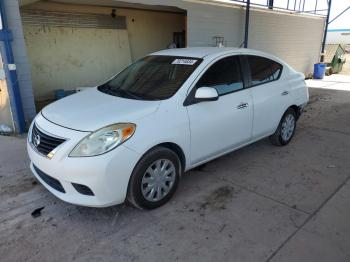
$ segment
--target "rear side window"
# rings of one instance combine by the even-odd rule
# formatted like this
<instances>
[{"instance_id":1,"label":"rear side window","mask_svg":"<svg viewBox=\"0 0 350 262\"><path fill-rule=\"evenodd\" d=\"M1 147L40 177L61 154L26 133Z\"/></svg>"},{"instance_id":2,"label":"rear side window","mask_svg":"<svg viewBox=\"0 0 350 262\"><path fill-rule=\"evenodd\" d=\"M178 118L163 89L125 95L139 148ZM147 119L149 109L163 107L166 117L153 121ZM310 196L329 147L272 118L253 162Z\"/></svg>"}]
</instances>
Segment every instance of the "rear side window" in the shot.
<instances>
[{"instance_id":1,"label":"rear side window","mask_svg":"<svg viewBox=\"0 0 350 262\"><path fill-rule=\"evenodd\" d=\"M254 86L259 85L279 79L280 76L282 72L282 65L272 60L263 57L255 56L247 56L247 58L251 73L251 82L252 80L251 86Z\"/></svg>"},{"instance_id":2,"label":"rear side window","mask_svg":"<svg viewBox=\"0 0 350 262\"><path fill-rule=\"evenodd\" d=\"M222 95L234 92L235 91L243 89L243 84L238 56L233 56L231 57L227 57L222 59L218 61L209 68L204 74L198 82L196 86L197 88L202 87L212 87L216 89L219 95Z\"/></svg>"}]
</instances>

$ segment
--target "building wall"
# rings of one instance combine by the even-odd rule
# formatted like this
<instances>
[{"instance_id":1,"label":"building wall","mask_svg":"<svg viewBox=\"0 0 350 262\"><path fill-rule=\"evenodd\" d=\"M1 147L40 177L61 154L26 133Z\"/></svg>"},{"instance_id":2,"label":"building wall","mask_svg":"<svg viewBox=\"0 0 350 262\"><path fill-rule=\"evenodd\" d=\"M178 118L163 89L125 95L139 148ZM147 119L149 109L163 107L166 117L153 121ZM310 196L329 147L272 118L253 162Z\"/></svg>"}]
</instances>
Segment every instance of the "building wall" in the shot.
<instances>
[{"instance_id":1,"label":"building wall","mask_svg":"<svg viewBox=\"0 0 350 262\"><path fill-rule=\"evenodd\" d=\"M329 29L327 32L327 40L326 38L327 44L335 44L350 45L350 28L346 29Z\"/></svg>"},{"instance_id":2,"label":"building wall","mask_svg":"<svg viewBox=\"0 0 350 262\"><path fill-rule=\"evenodd\" d=\"M117 15L126 17L127 25L127 30L79 28L66 28L31 26L24 25L26 44L32 67L33 84L36 100L42 100L52 97L54 89L72 89L82 86L94 86L106 80L132 62L152 52L164 49L172 42L174 32L185 30L185 16L181 14L117 8ZM112 8L90 6L84 5L72 5L43 2L39 2L25 7L29 9L48 11L105 14L110 15Z\"/></svg>"},{"instance_id":3,"label":"building wall","mask_svg":"<svg viewBox=\"0 0 350 262\"><path fill-rule=\"evenodd\" d=\"M14 125L12 117L10 102L10 98L7 87L7 83L6 78L4 79L0 79L0 125L5 124L9 126L14 130ZM4 69L3 68L3 64L1 54L0 55L0 70Z\"/></svg>"},{"instance_id":4,"label":"building wall","mask_svg":"<svg viewBox=\"0 0 350 262\"><path fill-rule=\"evenodd\" d=\"M319 62L325 20L322 18L307 17L298 15L289 15L278 13L274 13L263 11L254 11L251 16L251 29L249 35L249 48L262 50L273 54L284 60L297 70L306 74L313 72L313 64Z\"/></svg>"},{"instance_id":5,"label":"building wall","mask_svg":"<svg viewBox=\"0 0 350 262\"><path fill-rule=\"evenodd\" d=\"M237 8L217 7L219 6L204 4L186 4L188 15L188 19L187 23L188 29L188 46L213 46L215 43L213 37L216 36L220 36L224 37L224 45L230 47L239 47L243 41L245 19L244 13L241 9Z\"/></svg>"},{"instance_id":6,"label":"building wall","mask_svg":"<svg viewBox=\"0 0 350 262\"><path fill-rule=\"evenodd\" d=\"M291 14L274 10L270 11L268 10L252 8L250 15L249 38L249 48L255 49L271 53L283 59L297 70L307 74L313 72L313 64L319 62L324 26L325 22L325 18L300 14ZM214 46L213 36L221 36L225 38L226 46L233 47L238 47L242 45L244 38L245 16L245 10L244 6L234 5L228 1L202 0L127 0L130 2L148 4L156 4L170 6L176 6L187 11L187 30L188 46Z\"/></svg>"},{"instance_id":7,"label":"building wall","mask_svg":"<svg viewBox=\"0 0 350 262\"><path fill-rule=\"evenodd\" d=\"M12 117L11 108L10 104L8 90L7 92L6 80L0 80L0 125L3 124L5 124L9 126L14 130L14 125Z\"/></svg>"},{"instance_id":8,"label":"building wall","mask_svg":"<svg viewBox=\"0 0 350 262\"><path fill-rule=\"evenodd\" d=\"M237 47L243 43L245 12L244 8L230 4L201 0L129 0L126 2L171 6L175 6L187 11L187 24L183 14L167 13L117 8L117 14L127 16L128 37L130 48L130 60L135 60L150 52L165 48L172 40L172 32L184 30L187 26L188 46L214 46L213 36L223 36L227 46ZM270 52L284 59L296 69L305 73L311 72L313 63L318 62L324 23L324 18L265 11L260 11L252 9L251 15L249 41L249 47L264 51ZM10 27L14 35L13 47L19 78L21 93L25 115L28 122L35 114L35 110L31 82L31 74L35 83L37 83L37 72L31 72L27 57L18 5L18 0L4 0L8 14ZM24 6L24 8L40 9L50 11L100 13L109 14L112 8L80 5L69 5L43 1ZM58 82L64 83L60 87L68 84L62 78ZM40 85L36 85L34 89L41 89Z\"/></svg>"},{"instance_id":9,"label":"building wall","mask_svg":"<svg viewBox=\"0 0 350 262\"><path fill-rule=\"evenodd\" d=\"M249 48L257 49L271 53L283 59L297 70L307 74L312 72L314 63L318 63L324 24L324 19L315 17L252 9L249 30ZM187 11L187 40L188 46L214 46L214 36L224 36L225 46L238 47L243 44L244 36L245 12L244 8L226 4L210 3L204 1L196 2L174 0L170 1L152 0L154 1L142 1L146 4L159 4L176 6ZM131 59L133 61L151 52L165 48L172 39L172 32L185 29L185 17L181 14L176 14L117 8L117 15L126 16ZM48 2L39 2L25 7L38 10L70 12L110 14L111 8L82 5L71 5ZM52 90L60 87L86 85L84 81L77 81L71 84L56 80L54 85L47 94L52 94ZM34 78L35 94L40 100L43 95L43 90L48 89L42 85L37 83L38 75L32 70ZM119 64L114 67L117 72L127 64L122 59ZM30 48L29 53L33 62L38 56ZM89 83L99 82L106 77L102 73L100 78ZM30 30L25 29L26 38ZM87 71L89 67L83 66ZM143 2L139 0L131 2Z\"/></svg>"},{"instance_id":10,"label":"building wall","mask_svg":"<svg viewBox=\"0 0 350 262\"><path fill-rule=\"evenodd\" d=\"M166 48L173 38L172 32L181 31L185 29L185 18L184 14L166 12L118 8L116 6L117 15L126 17L127 27L131 48L131 53L133 60L138 59L151 52L160 50ZM84 5L65 4L50 2L38 2L24 7L27 9L31 9L48 11L67 12L89 13L98 14L110 14L113 7L104 7Z\"/></svg>"},{"instance_id":11,"label":"building wall","mask_svg":"<svg viewBox=\"0 0 350 262\"><path fill-rule=\"evenodd\" d=\"M31 65L33 77L34 94L37 101L41 101L52 98L54 94L54 90L59 89L73 90L78 87L84 87L95 86L102 83L113 76L125 66L131 63L130 49L128 35L126 30L83 28L77 28L57 27L45 28L41 26L24 26L25 37Z\"/></svg>"},{"instance_id":12,"label":"building wall","mask_svg":"<svg viewBox=\"0 0 350 262\"><path fill-rule=\"evenodd\" d=\"M249 36L248 47L251 48L271 53L283 59L297 70L307 74L313 71L313 64L319 61L320 52L324 25L324 18L290 14L252 9L250 16ZM224 36L226 45L232 47L238 47L244 42L245 13L245 9L228 5L219 6L206 3L186 3L185 7L188 13L188 46L210 46L214 45L213 36Z\"/></svg>"}]
</instances>

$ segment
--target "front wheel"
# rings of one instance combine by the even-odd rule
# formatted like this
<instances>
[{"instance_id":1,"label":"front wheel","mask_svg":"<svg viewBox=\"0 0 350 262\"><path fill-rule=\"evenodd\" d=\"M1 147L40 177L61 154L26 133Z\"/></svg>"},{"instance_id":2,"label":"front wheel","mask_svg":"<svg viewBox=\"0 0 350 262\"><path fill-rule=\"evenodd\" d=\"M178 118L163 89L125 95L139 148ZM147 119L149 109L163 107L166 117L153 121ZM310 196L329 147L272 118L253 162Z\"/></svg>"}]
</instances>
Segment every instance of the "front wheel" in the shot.
<instances>
[{"instance_id":1,"label":"front wheel","mask_svg":"<svg viewBox=\"0 0 350 262\"><path fill-rule=\"evenodd\" d=\"M149 152L139 161L134 170L129 183L127 200L134 206L140 208L151 209L159 207L169 201L175 192L180 178L181 166L179 158L175 152L167 148L161 147L157 147Z\"/></svg>"},{"instance_id":2,"label":"front wheel","mask_svg":"<svg viewBox=\"0 0 350 262\"><path fill-rule=\"evenodd\" d=\"M271 139L272 144L279 146L283 146L288 144L290 142L294 135L296 127L296 123L297 119L296 114L294 110L290 108L285 113L282 118L276 131L273 135L270 136L270 141Z\"/></svg>"}]
</instances>

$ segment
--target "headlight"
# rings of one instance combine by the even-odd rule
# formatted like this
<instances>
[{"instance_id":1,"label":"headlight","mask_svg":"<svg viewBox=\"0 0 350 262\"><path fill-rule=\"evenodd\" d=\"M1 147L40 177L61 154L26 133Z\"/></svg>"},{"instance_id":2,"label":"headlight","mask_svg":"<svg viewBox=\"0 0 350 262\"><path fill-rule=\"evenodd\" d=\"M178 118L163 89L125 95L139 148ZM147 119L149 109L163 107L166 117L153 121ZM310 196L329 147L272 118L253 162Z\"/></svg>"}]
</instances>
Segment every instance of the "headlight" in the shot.
<instances>
[{"instance_id":1,"label":"headlight","mask_svg":"<svg viewBox=\"0 0 350 262\"><path fill-rule=\"evenodd\" d=\"M72 151L69 156L72 157L82 157L95 156L103 154L108 152L112 150L123 143L127 140L134 134L137 125L130 123L122 123L108 126L98 130L92 133L80 141L76 147Z\"/></svg>"}]
</instances>

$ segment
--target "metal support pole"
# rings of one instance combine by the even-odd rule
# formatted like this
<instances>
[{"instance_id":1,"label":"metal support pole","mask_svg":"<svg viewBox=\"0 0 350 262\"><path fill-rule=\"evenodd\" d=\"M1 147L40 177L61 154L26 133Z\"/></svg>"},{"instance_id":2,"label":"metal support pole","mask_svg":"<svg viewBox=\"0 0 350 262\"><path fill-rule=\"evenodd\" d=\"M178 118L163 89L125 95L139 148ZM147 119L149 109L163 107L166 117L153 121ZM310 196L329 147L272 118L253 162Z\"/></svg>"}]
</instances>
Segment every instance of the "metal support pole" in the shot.
<instances>
[{"instance_id":1,"label":"metal support pole","mask_svg":"<svg viewBox=\"0 0 350 262\"><path fill-rule=\"evenodd\" d=\"M314 8L315 12L316 13L318 2L318 0L316 0L315 3L315 10Z\"/></svg>"},{"instance_id":2,"label":"metal support pole","mask_svg":"<svg viewBox=\"0 0 350 262\"><path fill-rule=\"evenodd\" d=\"M302 12L303 11L304 13L305 7L305 0L303 0Z\"/></svg>"},{"instance_id":3,"label":"metal support pole","mask_svg":"<svg viewBox=\"0 0 350 262\"><path fill-rule=\"evenodd\" d=\"M9 30L6 12L4 5L4 0L0 0L0 12L2 25L2 29L0 31L0 41L4 42L5 51L2 55L4 62L4 69L6 73L7 77L7 82L9 91L13 96L14 105L15 109L15 117L14 121L18 133L22 133L25 132L25 122L23 108L22 103L18 81L17 72L15 66L13 66L10 70L9 65L15 65L12 47L11 43L13 39L12 38L12 34L10 30Z\"/></svg>"},{"instance_id":4,"label":"metal support pole","mask_svg":"<svg viewBox=\"0 0 350 262\"><path fill-rule=\"evenodd\" d=\"M322 45L321 56L320 62L324 62L324 54L326 41L328 28L330 14L331 8L332 0L328 0L328 9L326 21L325 26L324 32Z\"/></svg>"},{"instance_id":5,"label":"metal support pole","mask_svg":"<svg viewBox=\"0 0 350 262\"><path fill-rule=\"evenodd\" d=\"M341 16L347 11L350 9L350 6L349 6L345 9L330 21L329 22L328 24L330 24Z\"/></svg>"},{"instance_id":6,"label":"metal support pole","mask_svg":"<svg viewBox=\"0 0 350 262\"><path fill-rule=\"evenodd\" d=\"M248 48L248 43L249 27L250 5L250 0L247 0L246 9L245 25L245 29L244 44L244 48Z\"/></svg>"},{"instance_id":7,"label":"metal support pole","mask_svg":"<svg viewBox=\"0 0 350 262\"><path fill-rule=\"evenodd\" d=\"M269 9L273 9L274 4L274 0L268 0L268 7Z\"/></svg>"}]
</instances>

